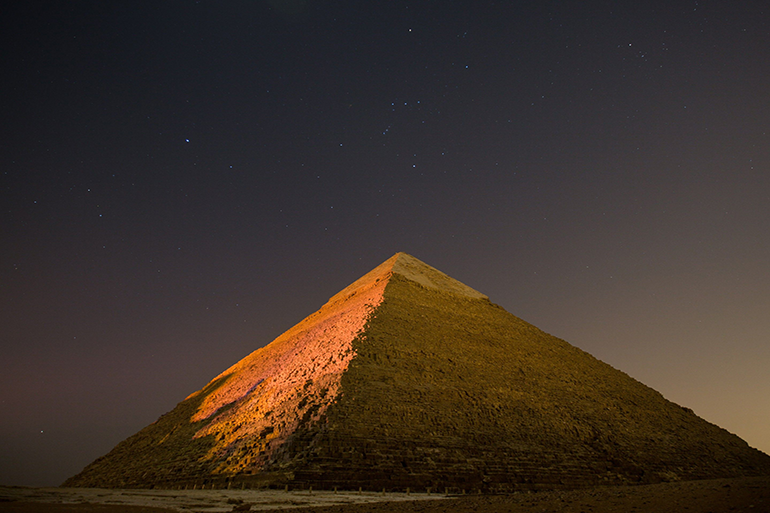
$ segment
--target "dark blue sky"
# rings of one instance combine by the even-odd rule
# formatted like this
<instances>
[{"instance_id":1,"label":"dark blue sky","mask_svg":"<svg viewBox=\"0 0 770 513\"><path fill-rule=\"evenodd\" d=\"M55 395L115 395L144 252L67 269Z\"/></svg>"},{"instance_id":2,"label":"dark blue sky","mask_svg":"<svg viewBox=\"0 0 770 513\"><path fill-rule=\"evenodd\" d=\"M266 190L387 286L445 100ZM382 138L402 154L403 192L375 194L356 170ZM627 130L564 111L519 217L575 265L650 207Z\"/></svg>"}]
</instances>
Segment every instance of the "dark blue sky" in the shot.
<instances>
[{"instance_id":1,"label":"dark blue sky","mask_svg":"<svg viewBox=\"0 0 770 513\"><path fill-rule=\"evenodd\" d=\"M507 310L589 352L768 452L770 415L770 236L770 14L764 2L465 2L241 1L23 4L1 19L3 85L0 148L0 388L0 483L56 485L165 412L231 364L316 310L332 295L398 251L406 251L484 293Z\"/></svg>"}]
</instances>

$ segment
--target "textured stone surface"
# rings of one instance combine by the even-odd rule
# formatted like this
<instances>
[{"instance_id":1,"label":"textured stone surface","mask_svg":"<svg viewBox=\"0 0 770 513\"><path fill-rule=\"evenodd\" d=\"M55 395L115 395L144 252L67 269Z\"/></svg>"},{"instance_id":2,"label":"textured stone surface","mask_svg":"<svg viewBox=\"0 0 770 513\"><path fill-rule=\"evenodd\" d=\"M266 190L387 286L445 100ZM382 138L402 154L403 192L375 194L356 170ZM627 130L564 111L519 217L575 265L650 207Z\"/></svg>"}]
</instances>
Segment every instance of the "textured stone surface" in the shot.
<instances>
[{"instance_id":1,"label":"textured stone surface","mask_svg":"<svg viewBox=\"0 0 770 513\"><path fill-rule=\"evenodd\" d=\"M770 458L737 437L667 400L655 391L566 342L549 335L491 303L486 296L401 252L331 298L327 304L264 348L249 355L152 424L66 482L68 486L128 487L133 486L278 486L359 489L434 489L499 491L526 488L570 487L770 474Z\"/></svg>"}]
</instances>

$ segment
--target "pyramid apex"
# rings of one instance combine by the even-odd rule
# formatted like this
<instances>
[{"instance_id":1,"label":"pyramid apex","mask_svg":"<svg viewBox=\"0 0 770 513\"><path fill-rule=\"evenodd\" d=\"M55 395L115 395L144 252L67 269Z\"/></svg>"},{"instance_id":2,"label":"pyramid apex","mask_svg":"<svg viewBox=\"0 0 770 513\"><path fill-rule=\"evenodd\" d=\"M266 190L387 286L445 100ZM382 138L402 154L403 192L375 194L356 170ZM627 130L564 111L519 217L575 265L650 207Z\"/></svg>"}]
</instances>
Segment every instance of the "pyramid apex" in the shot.
<instances>
[{"instance_id":1,"label":"pyramid apex","mask_svg":"<svg viewBox=\"0 0 770 513\"><path fill-rule=\"evenodd\" d=\"M466 285L442 272L416 258L404 252L399 252L393 256L392 274L398 274L406 278L416 282L426 287L478 299L488 299L487 296Z\"/></svg>"},{"instance_id":2,"label":"pyramid apex","mask_svg":"<svg viewBox=\"0 0 770 513\"><path fill-rule=\"evenodd\" d=\"M397 252L388 259L332 297L327 304L335 303L344 300L353 295L369 288L384 280L389 280L392 275L397 274L407 279L418 283L426 288L435 289L454 294L479 299L489 299L485 295L438 270L405 252Z\"/></svg>"}]
</instances>

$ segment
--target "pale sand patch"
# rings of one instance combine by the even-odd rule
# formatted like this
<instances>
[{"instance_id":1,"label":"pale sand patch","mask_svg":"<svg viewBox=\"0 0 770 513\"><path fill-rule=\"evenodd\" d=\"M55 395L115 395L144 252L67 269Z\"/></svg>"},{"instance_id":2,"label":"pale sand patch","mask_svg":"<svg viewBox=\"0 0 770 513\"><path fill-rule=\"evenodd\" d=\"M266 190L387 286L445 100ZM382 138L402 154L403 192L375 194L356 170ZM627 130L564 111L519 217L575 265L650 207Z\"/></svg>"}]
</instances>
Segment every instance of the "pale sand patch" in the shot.
<instances>
[{"instance_id":1,"label":"pale sand patch","mask_svg":"<svg viewBox=\"0 0 770 513\"><path fill-rule=\"evenodd\" d=\"M36 488L0 486L0 512L3 501L66 504L97 504L165 508L183 513L204 512L231 512L238 501L252 505L252 511L319 506L331 506L389 502L436 500L446 497L439 494L415 493L343 492L322 491L238 490L156 490L134 489L66 488Z\"/></svg>"}]
</instances>

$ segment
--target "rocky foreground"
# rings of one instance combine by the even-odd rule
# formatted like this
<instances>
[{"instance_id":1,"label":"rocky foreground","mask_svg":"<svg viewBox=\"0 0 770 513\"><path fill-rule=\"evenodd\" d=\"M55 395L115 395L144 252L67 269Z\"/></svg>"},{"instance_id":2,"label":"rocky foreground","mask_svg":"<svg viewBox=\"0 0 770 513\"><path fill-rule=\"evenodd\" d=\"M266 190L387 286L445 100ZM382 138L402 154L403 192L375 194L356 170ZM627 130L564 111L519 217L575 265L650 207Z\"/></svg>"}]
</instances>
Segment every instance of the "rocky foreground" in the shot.
<instances>
[{"instance_id":1,"label":"rocky foreground","mask_svg":"<svg viewBox=\"0 0 770 513\"><path fill-rule=\"evenodd\" d=\"M157 513L167 512L284 511L322 513L544 513L548 512L571 513L611 513L622 512L645 513L770 513L770 476L742 478L692 481L649 485L605 487L568 491L556 491L499 495L476 495L454 496L415 494L340 493L299 491L291 492L268 491L192 490L182 491L160 490L127 490L0 487L0 512L19 513Z\"/></svg>"}]
</instances>

